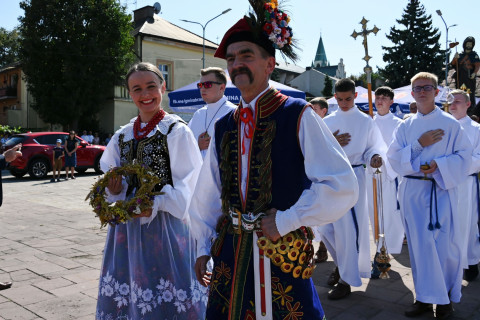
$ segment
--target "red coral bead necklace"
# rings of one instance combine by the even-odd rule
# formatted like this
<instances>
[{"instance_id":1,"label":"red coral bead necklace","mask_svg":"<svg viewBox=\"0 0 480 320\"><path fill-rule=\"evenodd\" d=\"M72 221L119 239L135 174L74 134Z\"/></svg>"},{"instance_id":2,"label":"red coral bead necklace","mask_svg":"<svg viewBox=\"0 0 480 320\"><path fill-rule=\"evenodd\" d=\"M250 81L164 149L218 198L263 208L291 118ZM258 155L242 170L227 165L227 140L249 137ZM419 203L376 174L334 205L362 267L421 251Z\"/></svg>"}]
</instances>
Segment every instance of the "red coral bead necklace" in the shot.
<instances>
[{"instance_id":1,"label":"red coral bead necklace","mask_svg":"<svg viewBox=\"0 0 480 320\"><path fill-rule=\"evenodd\" d=\"M146 137L156 126L164 117L166 113L163 109L160 109L150 120L144 128L141 128L141 123L140 114L137 118L134 123L134 136L136 140L140 140Z\"/></svg>"}]
</instances>

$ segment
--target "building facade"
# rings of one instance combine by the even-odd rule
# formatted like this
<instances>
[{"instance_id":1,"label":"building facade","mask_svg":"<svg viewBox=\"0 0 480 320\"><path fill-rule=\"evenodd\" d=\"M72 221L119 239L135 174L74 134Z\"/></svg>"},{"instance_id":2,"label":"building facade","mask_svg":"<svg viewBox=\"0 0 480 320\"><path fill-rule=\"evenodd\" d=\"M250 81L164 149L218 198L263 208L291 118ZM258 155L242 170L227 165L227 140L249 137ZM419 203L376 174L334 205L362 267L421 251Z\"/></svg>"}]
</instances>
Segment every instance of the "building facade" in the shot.
<instances>
[{"instance_id":1,"label":"building facade","mask_svg":"<svg viewBox=\"0 0 480 320\"><path fill-rule=\"evenodd\" d=\"M33 101L31 96L28 93L26 83L24 80L24 75L22 71L20 62L16 62L0 68L0 124L12 127L34 128L35 129L50 130L49 125L40 119L36 111L32 109L31 105Z\"/></svg>"},{"instance_id":2,"label":"building facade","mask_svg":"<svg viewBox=\"0 0 480 320\"><path fill-rule=\"evenodd\" d=\"M135 51L139 61L149 62L157 66L162 72L165 78L167 91L163 96L162 107L168 111L169 102L167 93L199 80L202 67L203 47L204 43L203 38L189 31L175 25L155 14L153 6L147 6L134 11L134 30L132 35L135 39ZM109 101L99 114L103 122L100 126L107 132L113 132L121 126L137 115L137 109L128 95L126 88L117 85L113 101ZM212 57L217 47L215 43L205 40L205 66L226 68L225 60Z\"/></svg>"}]
</instances>

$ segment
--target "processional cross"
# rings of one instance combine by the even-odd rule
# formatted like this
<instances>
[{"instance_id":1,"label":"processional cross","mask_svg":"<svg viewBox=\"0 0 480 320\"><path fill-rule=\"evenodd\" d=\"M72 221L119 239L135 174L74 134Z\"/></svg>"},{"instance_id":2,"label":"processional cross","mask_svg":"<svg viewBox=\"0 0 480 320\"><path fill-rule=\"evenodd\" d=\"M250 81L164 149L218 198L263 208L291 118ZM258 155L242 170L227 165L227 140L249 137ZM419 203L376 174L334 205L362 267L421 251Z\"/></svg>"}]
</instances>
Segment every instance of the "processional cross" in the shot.
<instances>
[{"instance_id":1,"label":"processional cross","mask_svg":"<svg viewBox=\"0 0 480 320\"><path fill-rule=\"evenodd\" d=\"M364 70L367 76L368 93L369 109L369 113L373 118L373 109L371 89L371 75L372 69L369 64L369 61L372 57L368 53L368 49L367 36L372 32L376 35L379 30L374 24L374 28L370 30L367 30L367 23L370 20L367 20L363 17L360 23L362 26L362 31L358 32L354 30L351 36L355 39L359 36L363 36L363 44L365 51L365 55L363 59L366 61L366 66Z\"/></svg>"},{"instance_id":2,"label":"processional cross","mask_svg":"<svg viewBox=\"0 0 480 320\"><path fill-rule=\"evenodd\" d=\"M376 257L376 261L381 265L386 266L382 270L380 277L384 279L389 277L387 271L391 268L389 263L390 259L386 248L385 241L383 217L383 202L381 176L381 172L378 167L374 174L373 179L374 217L374 227L375 241L378 247L380 236L382 239L382 244L381 251L378 257ZM372 69L369 64L369 60L372 58L368 53L368 49L367 36L372 32L376 35L380 29L374 25L374 29L368 30L366 25L368 21L363 17L360 23L362 26L362 32L357 32L354 30L351 36L355 39L359 36L363 36L363 44L365 51L365 55L363 59L366 61L366 66L364 70L367 76L369 111L370 116L373 117L372 91L371 80L371 75ZM382 231L379 227L379 220L380 216L382 220Z\"/></svg>"},{"instance_id":3,"label":"processional cross","mask_svg":"<svg viewBox=\"0 0 480 320\"><path fill-rule=\"evenodd\" d=\"M369 64L369 60L372 58L368 53L368 49L367 36L373 32L376 36L377 32L381 29L377 28L374 24L374 28L370 30L367 30L367 26L365 25L370 21L368 20L367 20L363 17L361 22L360 23L362 26L362 30L359 34L355 31L354 31L351 36L355 39L359 36L363 36L363 38L364 38L362 43L364 47L365 51L365 57L362 59L366 61L367 65L366 67L370 68Z\"/></svg>"}]
</instances>

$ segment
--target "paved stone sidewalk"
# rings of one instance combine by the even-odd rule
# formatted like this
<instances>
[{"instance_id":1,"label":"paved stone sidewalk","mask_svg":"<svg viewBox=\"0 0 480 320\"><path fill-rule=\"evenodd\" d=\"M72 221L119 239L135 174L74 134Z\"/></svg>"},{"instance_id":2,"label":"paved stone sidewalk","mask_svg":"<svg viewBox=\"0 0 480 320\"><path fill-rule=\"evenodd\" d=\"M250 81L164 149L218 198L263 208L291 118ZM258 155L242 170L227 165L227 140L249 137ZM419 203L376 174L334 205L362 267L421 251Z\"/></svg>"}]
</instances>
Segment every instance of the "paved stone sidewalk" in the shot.
<instances>
[{"instance_id":1,"label":"paved stone sidewalk","mask_svg":"<svg viewBox=\"0 0 480 320\"><path fill-rule=\"evenodd\" d=\"M31 320L35 319L62 320L72 319L87 320L94 319L99 273L106 231L99 228L99 222L84 199L96 176L90 169L86 174L77 176L77 179L52 183L47 180L31 180L28 176L18 180L3 170L4 203L0 210L0 281L14 280L13 287L7 290L0 291L0 319L18 319ZM402 254L395 257L392 263L391 279L385 280L364 280L362 287L356 288L348 298L340 301L329 301L326 296L330 288L326 285L326 281L333 268L331 259L319 265L314 274L314 280L328 319L408 319L403 316L404 309L414 301L413 284L406 245ZM480 319L480 279L470 283L464 282L462 303L455 305L456 312L454 319ZM433 316L418 319L433 319Z\"/></svg>"}]
</instances>

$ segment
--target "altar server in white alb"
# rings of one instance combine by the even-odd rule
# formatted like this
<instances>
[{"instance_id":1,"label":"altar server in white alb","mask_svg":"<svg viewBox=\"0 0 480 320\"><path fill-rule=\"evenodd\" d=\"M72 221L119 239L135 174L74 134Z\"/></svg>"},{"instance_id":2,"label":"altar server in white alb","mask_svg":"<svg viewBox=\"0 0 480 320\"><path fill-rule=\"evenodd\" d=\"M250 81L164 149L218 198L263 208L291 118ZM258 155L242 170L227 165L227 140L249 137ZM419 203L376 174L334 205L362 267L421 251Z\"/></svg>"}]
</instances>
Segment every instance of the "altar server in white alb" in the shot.
<instances>
[{"instance_id":1,"label":"altar server in white alb","mask_svg":"<svg viewBox=\"0 0 480 320\"><path fill-rule=\"evenodd\" d=\"M203 158L204 158L214 132L215 122L230 111L236 108L236 106L228 100L224 94L227 81L226 73L223 69L216 67L211 67L201 70L201 78L197 86L199 88L202 98L206 103L206 105L195 112L188 125L198 143L199 148Z\"/></svg>"},{"instance_id":2,"label":"altar server in white alb","mask_svg":"<svg viewBox=\"0 0 480 320\"><path fill-rule=\"evenodd\" d=\"M449 111L460 123L471 143L473 148L472 163L468 172L469 176L465 182L458 187L458 204L460 228L463 232L464 240L462 247L464 251L463 257L464 267L464 279L468 281L472 281L476 279L479 273L478 266L480 259L480 239L479 235L480 219L479 194L479 185L478 174L480 170L480 124L472 120L467 114L467 110L471 105L469 94L462 90L452 90L448 98L450 104Z\"/></svg>"},{"instance_id":3,"label":"altar server in white alb","mask_svg":"<svg viewBox=\"0 0 480 320\"><path fill-rule=\"evenodd\" d=\"M381 174L374 175L372 171L367 171L367 188L368 210L373 233L374 231L374 212L373 177L381 180L382 193L380 199L383 199L383 203L378 202L379 220L378 218L379 231L383 231L386 247L389 254L397 254L401 253L404 236L403 220L399 209L399 204L397 200L398 179L398 175L391 167L385 158L384 163L380 169ZM402 120L390 112L390 108L394 101L394 91L389 87L384 86L376 89L375 94L375 104L377 112L373 119L379 130L386 146L390 145L393 139L393 135L394 131L402 121ZM380 274L374 257L371 278L378 278ZM378 240L377 253L379 253L383 242ZM377 194L380 195L380 189Z\"/></svg>"},{"instance_id":4,"label":"altar server in white alb","mask_svg":"<svg viewBox=\"0 0 480 320\"><path fill-rule=\"evenodd\" d=\"M370 117L359 110L354 103L357 94L355 90L355 83L349 79L342 79L335 84L335 96L340 109L323 119L343 148L355 172L359 186L359 199L350 211L336 222L319 227L318 230L337 267L328 280L328 285L335 285L334 289L329 293L329 299L335 300L343 298L351 292L351 286L362 286L361 278L370 278L370 260L369 221L368 217L365 175L365 165L374 168L381 167L382 161L381 154L386 152L386 147L378 128Z\"/></svg>"},{"instance_id":5,"label":"altar server in white alb","mask_svg":"<svg viewBox=\"0 0 480 320\"><path fill-rule=\"evenodd\" d=\"M388 159L394 170L403 177L399 187L399 197L400 207L404 220L416 296L416 303L404 313L407 317L413 317L432 312L432 304L436 304L436 318L445 319L453 313L452 302L460 302L463 269L461 258L462 232L459 228L459 213L457 208L458 196L457 188L467 177L467 171L470 167L472 155L472 147L459 122L449 114L435 106L434 100L439 91L437 76L427 72L420 72L411 79L412 95L417 103L418 112L403 122L396 130L394 139L388 150Z\"/></svg>"}]
</instances>

